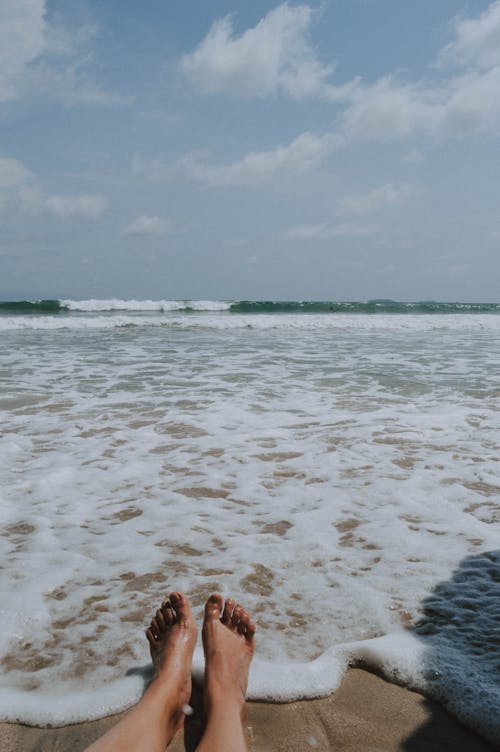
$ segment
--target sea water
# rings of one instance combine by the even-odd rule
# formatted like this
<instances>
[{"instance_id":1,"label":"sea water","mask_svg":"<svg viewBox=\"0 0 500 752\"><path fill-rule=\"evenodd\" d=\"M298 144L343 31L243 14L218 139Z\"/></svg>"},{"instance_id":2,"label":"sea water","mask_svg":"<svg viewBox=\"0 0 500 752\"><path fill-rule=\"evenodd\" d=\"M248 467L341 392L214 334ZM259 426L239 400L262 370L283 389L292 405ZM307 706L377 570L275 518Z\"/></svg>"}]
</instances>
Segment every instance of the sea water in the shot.
<instances>
[{"instance_id":1,"label":"sea water","mask_svg":"<svg viewBox=\"0 0 500 752\"><path fill-rule=\"evenodd\" d=\"M161 599L173 588L186 591L200 620L205 599L214 590L242 601L257 623L257 646L248 695L281 701L328 694L337 688L349 663L378 669L391 680L427 693L489 738L500 742L500 478L500 307L377 302L369 304L95 300L0 304L0 568L0 707L3 719L43 724L71 722L106 715L137 700L143 689L149 657L143 632ZM199 648L194 663L195 675L203 671Z\"/></svg>"}]
</instances>

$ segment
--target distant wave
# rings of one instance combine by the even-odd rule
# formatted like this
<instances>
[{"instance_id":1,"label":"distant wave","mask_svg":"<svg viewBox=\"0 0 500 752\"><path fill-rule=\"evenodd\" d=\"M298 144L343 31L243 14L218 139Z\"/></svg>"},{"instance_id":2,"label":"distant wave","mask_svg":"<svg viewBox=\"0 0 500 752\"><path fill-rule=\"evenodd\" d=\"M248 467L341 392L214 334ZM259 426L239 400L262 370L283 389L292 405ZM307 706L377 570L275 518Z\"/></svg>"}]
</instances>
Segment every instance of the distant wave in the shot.
<instances>
[{"instance_id":1,"label":"distant wave","mask_svg":"<svg viewBox=\"0 0 500 752\"><path fill-rule=\"evenodd\" d=\"M232 301L206 300L142 300L113 298L80 300L61 299L57 300L15 301L0 302L0 315L63 314L83 312L87 313L128 312L144 313L221 312L252 314L265 313L271 314L300 313L329 314L335 313L392 314L409 314L500 313L500 303L472 303L424 301L418 302L401 302L389 300L371 300L366 302L350 301L254 301L250 300Z\"/></svg>"},{"instance_id":2,"label":"distant wave","mask_svg":"<svg viewBox=\"0 0 500 752\"><path fill-rule=\"evenodd\" d=\"M156 300L91 299L78 301L70 300L63 300L59 301L61 307L66 310L90 312L121 311L153 312L208 311L214 312L228 310L231 304L228 302L212 300Z\"/></svg>"},{"instance_id":3,"label":"distant wave","mask_svg":"<svg viewBox=\"0 0 500 752\"><path fill-rule=\"evenodd\" d=\"M151 300L97 299L79 300L62 299L58 300L14 301L0 302L0 315L27 314L58 314L72 312L100 313L117 311L126 312L159 312L206 311L213 312L229 310L231 305L229 302L206 300Z\"/></svg>"},{"instance_id":4,"label":"distant wave","mask_svg":"<svg viewBox=\"0 0 500 752\"><path fill-rule=\"evenodd\" d=\"M0 315L5 314L5 315L39 313L47 314L52 313L56 314L57 313L64 309L59 300L39 300L37 301L20 301L0 302Z\"/></svg>"},{"instance_id":5,"label":"distant wave","mask_svg":"<svg viewBox=\"0 0 500 752\"><path fill-rule=\"evenodd\" d=\"M367 302L346 301L241 301L232 303L230 307L231 312L246 313L362 313L399 313L477 313L500 312L500 304L492 303L485 304L481 303L476 304L453 302L455 303L431 302L400 302L389 300L372 300Z\"/></svg>"}]
</instances>

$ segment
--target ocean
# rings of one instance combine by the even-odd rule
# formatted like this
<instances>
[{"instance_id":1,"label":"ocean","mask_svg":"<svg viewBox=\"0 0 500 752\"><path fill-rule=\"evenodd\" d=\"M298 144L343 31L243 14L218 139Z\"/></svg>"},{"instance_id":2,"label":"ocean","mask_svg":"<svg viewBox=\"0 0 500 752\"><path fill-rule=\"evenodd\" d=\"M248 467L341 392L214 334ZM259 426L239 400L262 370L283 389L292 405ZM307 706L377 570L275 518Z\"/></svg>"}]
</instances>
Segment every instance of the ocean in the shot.
<instances>
[{"instance_id":1,"label":"ocean","mask_svg":"<svg viewBox=\"0 0 500 752\"><path fill-rule=\"evenodd\" d=\"M42 724L66 723L98 717L124 708L140 697L149 656L144 630L162 597L173 588L187 592L199 618L206 598L213 590L240 599L257 621L257 652L250 679L250 697L280 701L328 694L337 688L349 664L371 667L399 684L421 690L489 739L500 743L500 477L500 305L462 303L191 301L59 300L0 304L0 513L1 517L0 706L3 719ZM194 672L202 671L201 651L197 649Z\"/></svg>"}]
</instances>

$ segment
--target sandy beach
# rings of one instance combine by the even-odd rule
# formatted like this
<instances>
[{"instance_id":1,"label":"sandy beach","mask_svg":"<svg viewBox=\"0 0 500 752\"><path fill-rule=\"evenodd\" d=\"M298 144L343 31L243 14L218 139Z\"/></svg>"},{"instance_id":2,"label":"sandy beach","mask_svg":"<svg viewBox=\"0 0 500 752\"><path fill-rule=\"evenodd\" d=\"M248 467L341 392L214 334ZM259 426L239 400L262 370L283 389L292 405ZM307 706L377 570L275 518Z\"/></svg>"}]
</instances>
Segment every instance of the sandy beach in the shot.
<instances>
[{"instance_id":1,"label":"sandy beach","mask_svg":"<svg viewBox=\"0 0 500 752\"><path fill-rule=\"evenodd\" d=\"M249 1L0 0L0 752L84 752L111 729L141 752L162 751L180 711L189 713L169 748L174 752L223 745L231 752L249 751L458 752L500 749L500 219L500 0L403 2L399 0L299 0Z\"/></svg>"},{"instance_id":2,"label":"sandy beach","mask_svg":"<svg viewBox=\"0 0 500 752\"><path fill-rule=\"evenodd\" d=\"M393 685L366 671L350 668L339 691L327 698L279 705L268 703L249 703L246 729L250 752L304 752L308 750L337 750L341 752L436 752L443 750L458 752L488 752L495 748L462 726L438 705L419 694ZM4 752L81 752L121 717L116 715L95 722L79 724L55 729L43 729L13 724L0 724L0 746ZM198 697L193 696L195 712L186 727L185 741L180 732L169 748L173 752L194 750L201 725Z\"/></svg>"}]
</instances>

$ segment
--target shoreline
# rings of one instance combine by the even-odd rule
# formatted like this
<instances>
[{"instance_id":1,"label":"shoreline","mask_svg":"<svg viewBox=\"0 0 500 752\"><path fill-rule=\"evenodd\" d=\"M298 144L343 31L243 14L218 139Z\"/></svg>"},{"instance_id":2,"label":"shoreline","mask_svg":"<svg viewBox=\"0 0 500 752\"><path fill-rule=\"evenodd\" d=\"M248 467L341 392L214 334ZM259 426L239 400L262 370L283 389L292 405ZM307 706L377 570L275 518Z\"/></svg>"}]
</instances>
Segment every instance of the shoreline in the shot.
<instances>
[{"instance_id":1,"label":"shoreline","mask_svg":"<svg viewBox=\"0 0 500 752\"><path fill-rule=\"evenodd\" d=\"M432 750L452 750L456 752L493 752L497 748L463 726L439 705L420 694L390 683L376 675L363 669L350 667L338 691L326 698L300 701L283 704L256 702L248 702L246 728L250 752L306 752L310 750L336 750L340 752L428 752ZM123 713L95 721L48 729L0 722L0 748L6 752L81 752L120 718ZM180 732L169 747L172 752L194 749L201 726L199 691L195 688L193 694L194 714L186 725L186 745Z\"/></svg>"}]
</instances>

